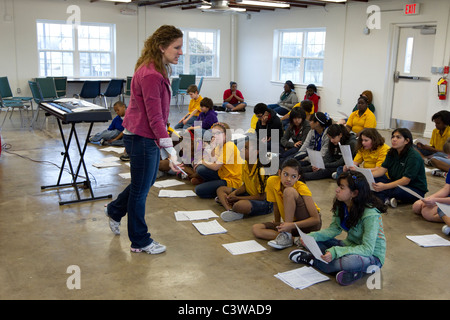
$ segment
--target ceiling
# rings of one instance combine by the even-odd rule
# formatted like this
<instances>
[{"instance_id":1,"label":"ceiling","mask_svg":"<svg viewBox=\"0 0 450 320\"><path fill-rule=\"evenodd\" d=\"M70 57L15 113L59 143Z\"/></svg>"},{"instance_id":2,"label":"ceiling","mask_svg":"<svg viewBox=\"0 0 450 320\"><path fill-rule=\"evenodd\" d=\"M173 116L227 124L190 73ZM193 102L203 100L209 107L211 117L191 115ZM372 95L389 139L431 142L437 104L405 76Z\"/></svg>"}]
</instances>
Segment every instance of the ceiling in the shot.
<instances>
[{"instance_id":1,"label":"ceiling","mask_svg":"<svg viewBox=\"0 0 450 320\"><path fill-rule=\"evenodd\" d=\"M90 0L90 2L109 1L116 4L122 4L126 2L140 6L151 6L158 7L162 9L178 7L182 10L199 9L206 11L224 12L229 11L258 12L263 11L286 10L293 8L324 7L329 4L344 4L348 2L367 2L370 0L307 0L303 1L297 0L254 0L250 3L246 0L130 0ZM285 6L282 8L276 6L276 4Z\"/></svg>"}]
</instances>

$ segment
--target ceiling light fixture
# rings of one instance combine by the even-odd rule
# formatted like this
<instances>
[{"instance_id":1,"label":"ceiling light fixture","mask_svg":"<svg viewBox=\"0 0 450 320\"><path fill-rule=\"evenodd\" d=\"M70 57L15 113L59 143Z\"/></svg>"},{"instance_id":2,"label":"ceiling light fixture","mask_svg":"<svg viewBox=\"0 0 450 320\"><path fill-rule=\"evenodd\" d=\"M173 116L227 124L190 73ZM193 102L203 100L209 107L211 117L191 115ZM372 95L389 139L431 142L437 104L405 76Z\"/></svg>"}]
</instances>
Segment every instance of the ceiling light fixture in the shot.
<instances>
[{"instance_id":1,"label":"ceiling light fixture","mask_svg":"<svg viewBox=\"0 0 450 320\"><path fill-rule=\"evenodd\" d=\"M263 6L271 7L284 8L289 8L290 6L289 4L276 2L259 1L249 0L243 0L238 2L243 5Z\"/></svg>"},{"instance_id":2,"label":"ceiling light fixture","mask_svg":"<svg viewBox=\"0 0 450 320\"><path fill-rule=\"evenodd\" d=\"M103 1L116 2L121 2L128 3L132 2L132 0L105 0Z\"/></svg>"}]
</instances>

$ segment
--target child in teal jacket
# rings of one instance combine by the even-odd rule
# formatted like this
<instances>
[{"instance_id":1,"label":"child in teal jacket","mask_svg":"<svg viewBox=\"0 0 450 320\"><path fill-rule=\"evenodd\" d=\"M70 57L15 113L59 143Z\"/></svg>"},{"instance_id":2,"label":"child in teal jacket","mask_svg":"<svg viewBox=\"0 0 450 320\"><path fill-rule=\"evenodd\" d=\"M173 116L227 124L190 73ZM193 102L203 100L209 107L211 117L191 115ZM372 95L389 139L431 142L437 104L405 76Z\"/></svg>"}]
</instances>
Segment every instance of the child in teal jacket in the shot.
<instances>
[{"instance_id":1,"label":"child in teal jacket","mask_svg":"<svg viewBox=\"0 0 450 320\"><path fill-rule=\"evenodd\" d=\"M311 265L326 273L336 273L336 281L342 285L348 285L363 277L364 273L381 268L385 261L386 243L382 222L381 213L386 212L386 206L376 197L372 195L368 182L361 173L354 171L349 171L339 176L337 183L336 196L332 209L333 213L332 222L328 228L315 232L309 233L316 241L323 254L321 257L326 263L317 259L309 252L299 249L290 252L289 258L295 262ZM347 237L344 241L334 238L343 232L347 231Z\"/></svg>"}]
</instances>

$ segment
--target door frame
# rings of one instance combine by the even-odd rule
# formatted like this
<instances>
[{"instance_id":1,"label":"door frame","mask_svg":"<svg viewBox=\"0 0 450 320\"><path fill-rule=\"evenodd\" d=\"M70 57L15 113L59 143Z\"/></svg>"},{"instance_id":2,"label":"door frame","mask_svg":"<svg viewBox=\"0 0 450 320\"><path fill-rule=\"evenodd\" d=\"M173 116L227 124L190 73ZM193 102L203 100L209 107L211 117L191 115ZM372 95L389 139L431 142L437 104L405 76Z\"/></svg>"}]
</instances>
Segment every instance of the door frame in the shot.
<instances>
[{"instance_id":1,"label":"door frame","mask_svg":"<svg viewBox=\"0 0 450 320\"><path fill-rule=\"evenodd\" d=\"M388 61L386 69L384 90L385 94L386 92L384 100L385 109L383 121L385 125L385 129L390 129L392 128L391 124L392 116L394 93L394 85L395 87L394 75L397 65L397 57L399 48L400 30L401 28L418 26L427 25L434 25L437 29L437 21L422 21L424 22L404 23L392 23L389 28L389 32L388 57Z\"/></svg>"}]
</instances>

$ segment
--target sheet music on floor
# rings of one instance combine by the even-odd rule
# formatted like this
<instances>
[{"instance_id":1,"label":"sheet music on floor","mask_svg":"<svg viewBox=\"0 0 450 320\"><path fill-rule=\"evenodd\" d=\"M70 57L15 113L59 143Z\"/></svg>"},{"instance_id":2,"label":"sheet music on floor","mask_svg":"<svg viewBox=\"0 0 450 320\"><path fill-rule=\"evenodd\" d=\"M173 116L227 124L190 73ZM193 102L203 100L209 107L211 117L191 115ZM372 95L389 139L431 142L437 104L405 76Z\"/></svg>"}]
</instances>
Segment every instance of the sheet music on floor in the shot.
<instances>
[{"instance_id":1,"label":"sheet music on floor","mask_svg":"<svg viewBox=\"0 0 450 320\"><path fill-rule=\"evenodd\" d=\"M428 235L408 236L405 237L408 239L412 241L418 245L422 247L427 247L446 246L450 246L450 241L447 240L441 237L436 234L432 234Z\"/></svg>"},{"instance_id":2,"label":"sheet music on floor","mask_svg":"<svg viewBox=\"0 0 450 320\"><path fill-rule=\"evenodd\" d=\"M118 174L121 178L126 179L131 179L131 173L129 172L127 173L122 173Z\"/></svg>"},{"instance_id":3,"label":"sheet music on floor","mask_svg":"<svg viewBox=\"0 0 450 320\"><path fill-rule=\"evenodd\" d=\"M221 245L224 247L233 255L237 255L250 253L263 251L267 249L254 240L249 240L247 241L243 241L231 243L223 244Z\"/></svg>"},{"instance_id":4,"label":"sheet music on floor","mask_svg":"<svg viewBox=\"0 0 450 320\"><path fill-rule=\"evenodd\" d=\"M319 247L317 243L313 237L303 233L297 225L295 225L301 238L301 239L309 251L313 254L316 259L328 264L329 263L322 259L322 252Z\"/></svg>"},{"instance_id":5,"label":"sheet music on floor","mask_svg":"<svg viewBox=\"0 0 450 320\"><path fill-rule=\"evenodd\" d=\"M101 148L100 150L106 152L115 152L119 154L121 154L125 152L125 148L123 147L109 147L105 148Z\"/></svg>"},{"instance_id":6,"label":"sheet music on floor","mask_svg":"<svg viewBox=\"0 0 450 320\"><path fill-rule=\"evenodd\" d=\"M152 185L159 188L163 188L170 187L180 185L184 185L185 183L181 181L174 179L166 179L168 180L163 180L157 181Z\"/></svg>"},{"instance_id":7,"label":"sheet music on floor","mask_svg":"<svg viewBox=\"0 0 450 320\"><path fill-rule=\"evenodd\" d=\"M194 211L178 211L174 212L175 217L177 222L178 221L187 221L202 220L206 220L212 218L218 218L218 214L217 216L212 210L196 210Z\"/></svg>"},{"instance_id":8,"label":"sheet music on floor","mask_svg":"<svg viewBox=\"0 0 450 320\"><path fill-rule=\"evenodd\" d=\"M274 276L295 289L300 289L300 290L315 284L326 281L331 279L316 270L312 267L308 266L304 266L296 269L274 275Z\"/></svg>"},{"instance_id":9,"label":"sheet music on floor","mask_svg":"<svg viewBox=\"0 0 450 320\"><path fill-rule=\"evenodd\" d=\"M208 222L203 222L193 223L194 227L203 235L221 234L227 232L227 230L220 225L217 220L213 220Z\"/></svg>"},{"instance_id":10,"label":"sheet music on floor","mask_svg":"<svg viewBox=\"0 0 450 320\"><path fill-rule=\"evenodd\" d=\"M176 198L185 197L196 196L195 192L191 190L172 190L162 189L164 190L160 190L159 195L157 196L162 197Z\"/></svg>"},{"instance_id":11,"label":"sheet music on floor","mask_svg":"<svg viewBox=\"0 0 450 320\"><path fill-rule=\"evenodd\" d=\"M105 157L107 158L103 158L101 162L93 164L91 165L98 168L111 167L115 166L119 166L121 165L119 157Z\"/></svg>"}]
</instances>

